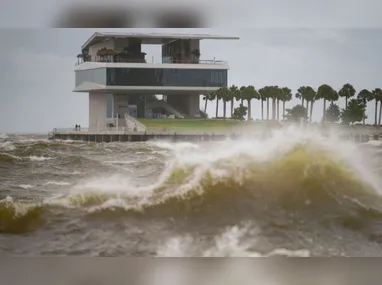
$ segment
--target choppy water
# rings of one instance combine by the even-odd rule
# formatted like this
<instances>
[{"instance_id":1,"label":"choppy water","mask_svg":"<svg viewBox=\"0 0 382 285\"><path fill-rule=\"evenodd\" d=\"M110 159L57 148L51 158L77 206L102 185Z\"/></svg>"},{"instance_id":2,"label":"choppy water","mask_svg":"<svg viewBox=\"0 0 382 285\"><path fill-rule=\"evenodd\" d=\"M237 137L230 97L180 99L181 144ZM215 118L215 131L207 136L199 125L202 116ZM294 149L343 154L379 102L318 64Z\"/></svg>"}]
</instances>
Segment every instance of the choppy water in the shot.
<instances>
[{"instance_id":1,"label":"choppy water","mask_svg":"<svg viewBox=\"0 0 382 285\"><path fill-rule=\"evenodd\" d=\"M102 144L62 141L47 141L44 136L0 134L0 254L17 255L85 255L108 256L264 256L277 255L300 256L382 256L382 148L379 142L357 145L303 130L291 128L276 131L267 139L217 142L200 144L155 142Z\"/></svg>"}]
</instances>

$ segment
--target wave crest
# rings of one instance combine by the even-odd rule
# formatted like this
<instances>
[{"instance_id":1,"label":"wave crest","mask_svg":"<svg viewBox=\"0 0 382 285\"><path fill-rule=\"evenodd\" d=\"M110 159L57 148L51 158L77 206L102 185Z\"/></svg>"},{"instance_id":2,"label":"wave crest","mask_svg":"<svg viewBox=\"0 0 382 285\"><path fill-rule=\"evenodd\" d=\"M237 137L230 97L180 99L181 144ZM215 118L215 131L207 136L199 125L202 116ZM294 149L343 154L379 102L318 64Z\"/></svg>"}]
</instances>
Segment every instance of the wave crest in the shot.
<instances>
[{"instance_id":1,"label":"wave crest","mask_svg":"<svg viewBox=\"0 0 382 285\"><path fill-rule=\"evenodd\" d=\"M326 215L337 215L347 217L354 211L363 215L380 213L380 196L372 184L364 180L362 173L345 162L334 158L325 149L302 144L295 147L282 155L266 161L253 159L253 156L242 154L230 157L225 157L212 162L186 163L180 159L170 164L168 170L157 185L152 186L149 192L147 188L141 191L132 185L126 185L117 191L100 191L88 189L84 191L74 191L61 198L64 202L76 207L88 207L88 211L93 214L102 214L110 211L119 213L122 211L133 214L142 214L150 216L180 216L205 217L209 219L215 219L219 216L234 221L246 216L280 210L292 212L307 213L319 218Z\"/></svg>"},{"instance_id":2,"label":"wave crest","mask_svg":"<svg viewBox=\"0 0 382 285\"><path fill-rule=\"evenodd\" d=\"M5 199L0 201L0 233L21 234L38 228L43 222L42 216L44 209L43 207L38 205L32 204L27 204L18 202L14 202L10 196Z\"/></svg>"}]
</instances>

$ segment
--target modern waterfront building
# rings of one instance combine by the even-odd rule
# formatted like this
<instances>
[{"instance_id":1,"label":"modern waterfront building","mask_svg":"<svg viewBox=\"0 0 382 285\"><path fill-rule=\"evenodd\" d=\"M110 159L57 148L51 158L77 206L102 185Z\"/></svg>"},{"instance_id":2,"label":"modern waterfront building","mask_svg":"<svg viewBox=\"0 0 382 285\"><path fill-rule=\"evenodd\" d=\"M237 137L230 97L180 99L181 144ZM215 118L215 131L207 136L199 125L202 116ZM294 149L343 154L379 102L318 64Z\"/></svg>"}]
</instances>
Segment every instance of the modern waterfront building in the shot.
<instances>
[{"instance_id":1,"label":"modern waterfront building","mask_svg":"<svg viewBox=\"0 0 382 285\"><path fill-rule=\"evenodd\" d=\"M200 95L216 90L220 87L227 86L229 68L227 62L215 59L201 60L200 40L231 40L239 38L222 36L193 34L121 33L94 33L83 45L76 64L75 73L75 87L74 92L85 92L89 94L89 132L100 132L122 127L129 129L136 128L141 131L146 128L135 119L137 118L153 118L167 116L179 118L198 118L206 116L200 109ZM142 45L160 45L162 49L162 55L160 59L146 58L146 54L142 52Z\"/></svg>"}]
</instances>

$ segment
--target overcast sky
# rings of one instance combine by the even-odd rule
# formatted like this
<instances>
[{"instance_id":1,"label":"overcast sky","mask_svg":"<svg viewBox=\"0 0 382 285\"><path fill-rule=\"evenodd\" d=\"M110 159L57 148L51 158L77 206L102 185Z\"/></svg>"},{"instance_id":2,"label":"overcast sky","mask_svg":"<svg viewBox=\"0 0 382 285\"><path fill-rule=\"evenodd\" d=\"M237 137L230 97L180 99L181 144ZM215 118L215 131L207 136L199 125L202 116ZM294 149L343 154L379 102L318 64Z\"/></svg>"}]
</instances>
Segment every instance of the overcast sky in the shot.
<instances>
[{"instance_id":1,"label":"overcast sky","mask_svg":"<svg viewBox=\"0 0 382 285\"><path fill-rule=\"evenodd\" d=\"M208 33L241 37L239 41L225 41L203 40L201 44L202 59L215 59L227 60L230 66L229 77L229 85L254 85L257 89L267 85L288 86L295 93L297 88L303 85L310 85L316 89L319 85L326 83L337 89L349 81L359 91L364 88L371 89L382 87L382 29L365 28L361 29L330 29L314 28L310 29L292 28L239 28L237 29L169 29L164 31L173 32ZM70 127L78 123L82 126L88 126L88 97L86 93L73 93L74 83L74 65L82 44L96 31L118 31L102 29L2 29L0 33L1 42L0 51L0 132L46 132L56 127ZM160 56L160 46L144 46L144 51L148 53L147 58ZM322 102L316 102L314 112L314 120L319 120L322 115ZM260 117L260 103L255 100L252 104L252 114L255 119ZM368 105L368 122L374 122L374 103ZM163 32L163 29L122 29L119 31ZM208 103L208 114L214 115L215 103ZM340 99L339 105L344 108L344 102ZM289 106L299 102L295 99Z\"/></svg>"}]
</instances>

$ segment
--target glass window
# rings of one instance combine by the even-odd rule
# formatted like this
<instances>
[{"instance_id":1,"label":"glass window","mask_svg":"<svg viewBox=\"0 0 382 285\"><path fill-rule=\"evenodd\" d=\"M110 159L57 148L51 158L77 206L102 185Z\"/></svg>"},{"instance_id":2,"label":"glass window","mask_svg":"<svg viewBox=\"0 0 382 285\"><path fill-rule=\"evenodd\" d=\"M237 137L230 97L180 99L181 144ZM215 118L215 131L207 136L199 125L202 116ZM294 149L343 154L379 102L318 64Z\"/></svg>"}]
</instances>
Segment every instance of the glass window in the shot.
<instances>
[{"instance_id":1,"label":"glass window","mask_svg":"<svg viewBox=\"0 0 382 285\"><path fill-rule=\"evenodd\" d=\"M218 87L227 85L227 70L205 69L175 69L156 68L158 69L150 68L107 68L107 85L116 86L178 86L201 87Z\"/></svg>"},{"instance_id":2,"label":"glass window","mask_svg":"<svg viewBox=\"0 0 382 285\"><path fill-rule=\"evenodd\" d=\"M96 68L98 69L80 70L76 71L75 74L75 81L76 87L83 83L84 82L91 82L99 84L106 85L106 68Z\"/></svg>"}]
</instances>

